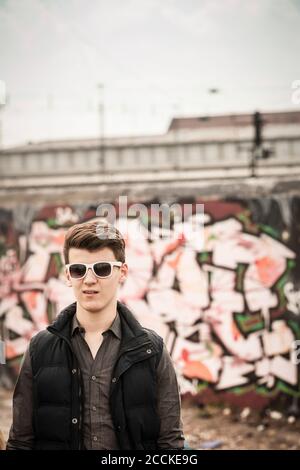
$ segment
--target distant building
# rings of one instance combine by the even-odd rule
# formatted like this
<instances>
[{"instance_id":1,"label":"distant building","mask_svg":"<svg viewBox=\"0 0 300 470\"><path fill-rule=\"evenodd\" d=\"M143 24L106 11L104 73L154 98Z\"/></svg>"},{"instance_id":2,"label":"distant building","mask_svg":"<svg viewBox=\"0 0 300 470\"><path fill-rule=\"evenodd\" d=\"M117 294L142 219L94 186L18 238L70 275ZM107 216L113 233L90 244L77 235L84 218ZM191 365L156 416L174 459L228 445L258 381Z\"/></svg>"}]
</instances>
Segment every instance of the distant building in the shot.
<instances>
[{"instance_id":1,"label":"distant building","mask_svg":"<svg viewBox=\"0 0 300 470\"><path fill-rule=\"evenodd\" d=\"M33 143L5 149L0 152L0 184L2 191L26 188L64 187L68 186L76 188L81 185L117 184L122 183L134 184L145 182L184 180L214 180L230 178L244 178L250 176L249 169L254 132L253 123L253 115L249 114L173 118L166 134L160 135L115 138L58 140ZM262 113L264 146L272 152L270 158L257 161L256 176L278 176L291 175L300 177L300 111L289 111L285 112Z\"/></svg>"}]
</instances>

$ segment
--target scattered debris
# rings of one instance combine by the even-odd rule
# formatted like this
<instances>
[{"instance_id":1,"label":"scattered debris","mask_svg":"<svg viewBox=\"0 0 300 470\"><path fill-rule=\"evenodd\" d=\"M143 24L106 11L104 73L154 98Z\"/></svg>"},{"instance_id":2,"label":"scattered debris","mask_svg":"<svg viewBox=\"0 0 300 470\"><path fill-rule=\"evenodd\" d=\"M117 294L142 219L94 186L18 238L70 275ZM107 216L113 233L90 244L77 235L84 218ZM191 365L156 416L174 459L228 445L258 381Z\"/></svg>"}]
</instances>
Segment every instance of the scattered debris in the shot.
<instances>
[{"instance_id":1,"label":"scattered debris","mask_svg":"<svg viewBox=\"0 0 300 470\"><path fill-rule=\"evenodd\" d=\"M242 419L246 419L250 414L250 409L251 408L247 407L243 409L240 415L240 416Z\"/></svg>"},{"instance_id":2,"label":"scattered debris","mask_svg":"<svg viewBox=\"0 0 300 470\"><path fill-rule=\"evenodd\" d=\"M200 446L201 449L215 449L221 447L223 445L223 441L219 440L212 440L210 441L206 441L201 443Z\"/></svg>"},{"instance_id":3,"label":"scattered debris","mask_svg":"<svg viewBox=\"0 0 300 470\"><path fill-rule=\"evenodd\" d=\"M257 431L260 432L264 431L265 430L265 426L262 424L261 424L257 426Z\"/></svg>"},{"instance_id":4,"label":"scattered debris","mask_svg":"<svg viewBox=\"0 0 300 470\"><path fill-rule=\"evenodd\" d=\"M226 417L227 416L231 415L231 409L229 408L224 408L223 413Z\"/></svg>"},{"instance_id":5,"label":"scattered debris","mask_svg":"<svg viewBox=\"0 0 300 470\"><path fill-rule=\"evenodd\" d=\"M277 411L271 411L270 413L270 417L275 420L279 420L282 419L282 413L281 413Z\"/></svg>"},{"instance_id":6,"label":"scattered debris","mask_svg":"<svg viewBox=\"0 0 300 470\"><path fill-rule=\"evenodd\" d=\"M294 416L289 416L287 420L289 424L292 424L296 422L296 417Z\"/></svg>"}]
</instances>

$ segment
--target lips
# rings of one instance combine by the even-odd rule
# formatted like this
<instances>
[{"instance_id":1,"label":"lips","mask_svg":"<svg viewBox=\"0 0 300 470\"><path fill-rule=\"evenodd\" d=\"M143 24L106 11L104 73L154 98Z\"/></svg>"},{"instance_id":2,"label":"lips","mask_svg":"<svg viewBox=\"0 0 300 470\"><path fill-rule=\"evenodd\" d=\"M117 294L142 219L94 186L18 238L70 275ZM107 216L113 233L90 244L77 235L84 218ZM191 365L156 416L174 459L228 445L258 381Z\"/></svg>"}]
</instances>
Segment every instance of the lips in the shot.
<instances>
[{"instance_id":1,"label":"lips","mask_svg":"<svg viewBox=\"0 0 300 470\"><path fill-rule=\"evenodd\" d=\"M97 294L98 292L99 291L91 290L84 290L83 293L86 294Z\"/></svg>"}]
</instances>

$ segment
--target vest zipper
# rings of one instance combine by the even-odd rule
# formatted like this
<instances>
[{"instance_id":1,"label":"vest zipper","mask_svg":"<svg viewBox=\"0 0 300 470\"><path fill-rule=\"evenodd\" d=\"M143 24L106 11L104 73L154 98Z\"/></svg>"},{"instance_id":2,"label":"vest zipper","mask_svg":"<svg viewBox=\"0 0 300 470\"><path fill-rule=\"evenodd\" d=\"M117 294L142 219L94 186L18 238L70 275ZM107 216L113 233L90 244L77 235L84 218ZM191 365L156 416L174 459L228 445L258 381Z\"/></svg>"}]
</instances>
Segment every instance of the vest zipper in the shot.
<instances>
[{"instance_id":1,"label":"vest zipper","mask_svg":"<svg viewBox=\"0 0 300 470\"><path fill-rule=\"evenodd\" d=\"M82 388L81 377L81 373L78 362L71 343L67 337L59 333L57 330L50 327L48 330L49 331L65 341L68 345L70 349L72 354L72 358L76 357L76 368L78 372L79 388L80 392L79 401L79 425L78 423L79 450L83 449L82 448L82 432L81 434L82 426L82 415L83 411L82 402ZM72 390L72 394L73 396L73 392Z\"/></svg>"}]
</instances>

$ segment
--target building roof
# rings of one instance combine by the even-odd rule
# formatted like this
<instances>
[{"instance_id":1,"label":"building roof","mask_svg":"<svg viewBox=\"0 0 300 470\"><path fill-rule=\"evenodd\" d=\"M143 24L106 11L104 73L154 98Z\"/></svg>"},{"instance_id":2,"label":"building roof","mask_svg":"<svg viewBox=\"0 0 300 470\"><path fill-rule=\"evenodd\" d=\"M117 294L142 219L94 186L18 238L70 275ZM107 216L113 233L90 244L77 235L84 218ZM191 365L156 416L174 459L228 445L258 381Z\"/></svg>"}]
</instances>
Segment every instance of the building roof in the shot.
<instances>
[{"instance_id":1,"label":"building roof","mask_svg":"<svg viewBox=\"0 0 300 470\"><path fill-rule=\"evenodd\" d=\"M252 125L253 121L253 114L239 114L207 116L183 117L173 118L170 124L168 131L183 129L195 129L217 127L228 127L237 126L239 127ZM283 112L275 112L261 113L264 125L271 124L300 124L300 111L287 111Z\"/></svg>"},{"instance_id":2,"label":"building roof","mask_svg":"<svg viewBox=\"0 0 300 470\"><path fill-rule=\"evenodd\" d=\"M207 116L183 117L173 118L168 130L165 134L156 135L105 137L103 139L95 138L84 138L58 139L49 141L31 142L21 145L6 148L2 150L1 154L8 154L21 153L28 154L34 152L40 153L56 151L97 150L101 146L106 148L141 147L159 145L172 145L186 142L190 143L227 141L232 140L246 139L251 140L253 137L253 114L239 114ZM269 124L268 131L268 137L272 138L291 136L300 137L300 111L287 111L285 112L277 112L261 113L264 125ZM282 125L279 133L277 125Z\"/></svg>"}]
</instances>

